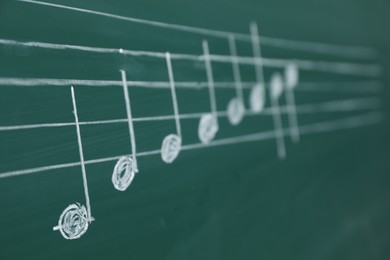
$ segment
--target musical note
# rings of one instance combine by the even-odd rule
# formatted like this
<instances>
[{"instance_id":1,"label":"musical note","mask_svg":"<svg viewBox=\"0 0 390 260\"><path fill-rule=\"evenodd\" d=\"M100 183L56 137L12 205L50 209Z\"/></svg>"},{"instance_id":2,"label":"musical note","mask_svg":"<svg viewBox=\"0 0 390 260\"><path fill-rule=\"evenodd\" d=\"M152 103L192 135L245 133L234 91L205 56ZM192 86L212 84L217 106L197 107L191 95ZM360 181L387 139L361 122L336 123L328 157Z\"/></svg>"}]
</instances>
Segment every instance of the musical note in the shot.
<instances>
[{"instance_id":1,"label":"musical note","mask_svg":"<svg viewBox=\"0 0 390 260\"><path fill-rule=\"evenodd\" d=\"M116 164L113 171L112 178L112 182L115 188L120 191L125 191L129 186L133 180L135 175L138 171L138 167L136 153L136 146L134 129L131 108L126 76L125 70L120 70L122 81L123 90L126 107L127 119L131 145L132 155L130 156L124 156L119 159Z\"/></svg>"},{"instance_id":2,"label":"musical note","mask_svg":"<svg viewBox=\"0 0 390 260\"><path fill-rule=\"evenodd\" d=\"M275 135L277 146L277 151L279 159L283 159L286 157L286 153L284 139L284 135L283 131L281 114L278 100L283 92L283 85L282 76L278 73L274 73L271 78L270 85L270 97L272 109L272 113L275 131Z\"/></svg>"},{"instance_id":3,"label":"musical note","mask_svg":"<svg viewBox=\"0 0 390 260\"><path fill-rule=\"evenodd\" d=\"M245 113L245 108L243 96L243 89L241 79L239 64L237 56L237 50L236 45L235 38L232 33L229 37L229 46L230 52L232 59L232 66L236 92L236 97L231 100L228 105L227 112L229 122L233 125L238 125L242 120Z\"/></svg>"},{"instance_id":4,"label":"musical note","mask_svg":"<svg viewBox=\"0 0 390 260\"><path fill-rule=\"evenodd\" d=\"M285 86L287 109L288 117L290 128L290 136L292 141L296 143L300 141L300 134L297 116L295 101L294 90L298 84L299 76L297 66L293 63L291 63L286 66L285 71Z\"/></svg>"},{"instance_id":5,"label":"musical note","mask_svg":"<svg viewBox=\"0 0 390 260\"><path fill-rule=\"evenodd\" d=\"M208 43L207 41L203 41L202 43L205 63L208 83L209 94L211 110L211 113L204 114L201 118L198 129L198 133L200 141L204 144L209 144L214 138L219 129L217 113L216 100L215 93L213 76L210 57Z\"/></svg>"},{"instance_id":6,"label":"musical note","mask_svg":"<svg viewBox=\"0 0 390 260\"><path fill-rule=\"evenodd\" d=\"M167 52L165 56L166 56L166 60L168 71L169 80L172 98L176 127L176 134L170 134L163 139L161 150L161 156L163 161L167 163L172 163L176 159L179 154L181 149L182 140L181 123L180 125L179 114L176 92L172 66L170 53Z\"/></svg>"},{"instance_id":7,"label":"musical note","mask_svg":"<svg viewBox=\"0 0 390 260\"><path fill-rule=\"evenodd\" d=\"M79 151L84 189L86 203L86 207L78 202L70 205L64 210L60 216L57 226L53 227L55 231L59 230L63 237L70 240L80 238L87 230L89 225L94 219L91 215L91 210L89 194L86 173L84 157L80 130L75 97L74 89L72 85L71 91L73 107L73 111L75 119L76 128Z\"/></svg>"},{"instance_id":8,"label":"musical note","mask_svg":"<svg viewBox=\"0 0 390 260\"><path fill-rule=\"evenodd\" d=\"M265 90L264 75L261 57L261 52L260 39L257 24L253 22L250 25L251 40L253 52L255 60L255 66L256 84L252 89L250 95L250 106L252 111L257 113L261 112L264 108L265 102Z\"/></svg>"}]
</instances>

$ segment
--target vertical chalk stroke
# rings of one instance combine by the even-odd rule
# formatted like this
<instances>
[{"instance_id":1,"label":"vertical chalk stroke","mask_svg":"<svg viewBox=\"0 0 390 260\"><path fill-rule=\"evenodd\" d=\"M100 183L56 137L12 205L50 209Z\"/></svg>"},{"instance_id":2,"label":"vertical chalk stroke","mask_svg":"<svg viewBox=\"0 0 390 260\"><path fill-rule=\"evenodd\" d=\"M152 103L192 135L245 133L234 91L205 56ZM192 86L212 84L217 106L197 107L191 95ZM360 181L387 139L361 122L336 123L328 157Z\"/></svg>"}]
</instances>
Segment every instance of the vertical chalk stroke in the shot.
<instances>
[{"instance_id":1,"label":"vertical chalk stroke","mask_svg":"<svg viewBox=\"0 0 390 260\"><path fill-rule=\"evenodd\" d=\"M245 112L245 108L243 94L243 88L241 79L241 75L239 65L237 54L236 40L233 34L231 34L228 39L229 41L229 48L232 61L232 65L235 87L236 93L236 97L230 100L227 109L227 114L229 122L233 125L238 125L242 120L244 116Z\"/></svg>"},{"instance_id":2,"label":"vertical chalk stroke","mask_svg":"<svg viewBox=\"0 0 390 260\"><path fill-rule=\"evenodd\" d=\"M279 105L279 99L283 92L283 82L282 77L280 73L274 73L271 78L270 83L270 97L272 109L272 113L275 131L275 135L277 147L277 151L279 159L284 159L286 156L286 150L285 146L283 129L282 122L281 113Z\"/></svg>"},{"instance_id":3,"label":"vertical chalk stroke","mask_svg":"<svg viewBox=\"0 0 390 260\"><path fill-rule=\"evenodd\" d=\"M255 59L255 69L256 83L253 87L250 94L250 107L253 112L257 113L261 112L264 108L265 104L265 86L263 66L262 62L261 49L260 37L258 31L258 25L253 21L250 25L250 31L253 54Z\"/></svg>"},{"instance_id":4,"label":"vertical chalk stroke","mask_svg":"<svg viewBox=\"0 0 390 260\"><path fill-rule=\"evenodd\" d=\"M203 114L199 122L198 133L200 141L204 144L209 144L214 138L219 129L218 119L217 114L217 109L215 93L215 89L213 75L209 50L208 42L204 40L202 43L203 51L207 77L208 82L209 96L211 109L211 113Z\"/></svg>"},{"instance_id":5,"label":"vertical chalk stroke","mask_svg":"<svg viewBox=\"0 0 390 260\"><path fill-rule=\"evenodd\" d=\"M288 119L290 127L290 135L292 142L297 143L300 141L300 134L298 121L296 107L295 99L294 90L297 86L299 81L299 72L297 67L295 63L291 63L286 66L285 71L285 89L287 109Z\"/></svg>"},{"instance_id":6,"label":"vertical chalk stroke","mask_svg":"<svg viewBox=\"0 0 390 260\"><path fill-rule=\"evenodd\" d=\"M91 209L90 202L87 179L86 173L84 156L80 129L75 96L73 85L71 91L73 107L73 111L74 115L77 134L77 138L81 165L82 174L86 206L76 203L70 205L64 210L60 216L57 226L53 227L55 231L59 230L61 234L64 238L69 240L76 239L80 238L87 230L89 225L94 219L91 214Z\"/></svg>"},{"instance_id":7,"label":"vertical chalk stroke","mask_svg":"<svg viewBox=\"0 0 390 260\"><path fill-rule=\"evenodd\" d=\"M176 159L180 152L182 143L182 134L180 121L179 116L179 112L177 98L176 94L174 77L173 72L170 53L168 51L166 54L166 61L168 72L172 101L173 105L175 122L176 126L176 134L170 134L163 139L161 150L161 156L163 161L167 163L172 163Z\"/></svg>"},{"instance_id":8,"label":"vertical chalk stroke","mask_svg":"<svg viewBox=\"0 0 390 260\"><path fill-rule=\"evenodd\" d=\"M112 178L112 182L115 188L120 191L125 191L129 186L132 182L135 176L138 171L138 166L136 154L137 153L136 146L135 135L133 123L129 93L128 92L128 88L126 74L125 70L120 70L122 81L123 92L125 101L127 117L128 126L130 139L131 152L131 156L124 156L119 159L116 164L113 171Z\"/></svg>"}]
</instances>

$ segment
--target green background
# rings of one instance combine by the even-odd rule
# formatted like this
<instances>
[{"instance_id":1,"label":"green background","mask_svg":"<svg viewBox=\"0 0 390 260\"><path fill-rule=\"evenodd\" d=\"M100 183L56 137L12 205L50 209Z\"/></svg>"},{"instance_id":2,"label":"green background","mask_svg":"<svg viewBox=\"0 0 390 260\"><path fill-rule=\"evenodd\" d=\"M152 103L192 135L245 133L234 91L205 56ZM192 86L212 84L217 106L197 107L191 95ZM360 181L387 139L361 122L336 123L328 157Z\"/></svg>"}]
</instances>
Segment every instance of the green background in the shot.
<instances>
[{"instance_id":1,"label":"green background","mask_svg":"<svg viewBox=\"0 0 390 260\"><path fill-rule=\"evenodd\" d=\"M59 0L51 2L126 16L226 31L248 33L250 21L258 21L261 36L353 46L366 46L374 48L378 55L372 59L351 59L338 55L327 55L264 45L262 49L264 57L373 63L383 66L385 73L377 79L386 87L378 94L330 91L296 91L296 105L354 98L379 97L384 103L378 110L384 113L384 121L373 126L302 136L300 144L294 144L286 137L287 158L283 161L277 159L275 139L185 151L170 166L163 163L159 155L138 157L139 173L128 190L119 193L111 184L111 173L116 161L86 165L93 216L95 220L81 239L69 241L53 230L63 209L71 203L84 202L84 197L80 166L0 179L0 259L308 259L390 259L390 183L388 101L390 42L388 27L390 23L390 2L383 0L294 1L204 0L191 1L165 0L104 1L100 0ZM14 1L0 1L0 38L21 41L32 41L163 52L202 54L201 41L207 38L212 53L228 55L227 40L136 24L78 12ZM69 50L65 51L0 45L0 78L52 78L106 80L120 80L119 69L126 69L128 80L141 81L168 81L165 60L109 54L100 54ZM75 127L71 126L11 131L0 131L0 173L43 166L79 161ZM69 86L56 87L48 86L28 87L0 86L0 125L4 126L74 121ZM123 90L118 86L99 87L75 86L80 121L106 120L126 118ZM127 124L115 124L82 126L81 131L86 161L131 153ZM130 87L133 117L165 115L173 113L169 89ZM134 123L138 152L158 150L164 137L175 130L174 120ZM246 117L239 126L232 127L225 118L220 118L220 130L215 139L220 139L273 130L272 117L265 115ZM177 88L180 113L201 113L210 110L207 89L193 90ZM176 81L206 82L206 75L202 64L186 61L172 61ZM300 82L337 82L358 82L373 78L301 71ZM300 125L339 119L364 113L359 111L298 115ZM199 143L197 132L198 120L181 120L184 145ZM213 64L215 81L233 81L231 64ZM233 89L216 89L218 111L223 111L235 93ZM253 82L255 78L253 66L241 66L243 81ZM252 56L250 42L238 42L237 47L240 56ZM268 81L273 72L283 70L266 68L265 76ZM287 126L287 118L284 114L282 123ZM250 90L244 90L246 101Z\"/></svg>"}]
</instances>

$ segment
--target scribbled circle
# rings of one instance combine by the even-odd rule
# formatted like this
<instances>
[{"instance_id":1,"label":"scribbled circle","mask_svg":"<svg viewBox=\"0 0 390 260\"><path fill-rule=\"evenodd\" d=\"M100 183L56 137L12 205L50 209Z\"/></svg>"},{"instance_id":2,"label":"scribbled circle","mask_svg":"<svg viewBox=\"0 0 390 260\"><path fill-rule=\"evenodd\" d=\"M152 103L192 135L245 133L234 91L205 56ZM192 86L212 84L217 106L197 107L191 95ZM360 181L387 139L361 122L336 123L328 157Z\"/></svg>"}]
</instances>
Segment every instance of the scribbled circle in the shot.
<instances>
[{"instance_id":1,"label":"scribbled circle","mask_svg":"<svg viewBox=\"0 0 390 260\"><path fill-rule=\"evenodd\" d=\"M176 159L179 154L180 153L182 140L181 139L178 135L174 134L170 134L164 138L163 143L162 141L161 154L162 160L167 163L171 163Z\"/></svg>"},{"instance_id":2,"label":"scribbled circle","mask_svg":"<svg viewBox=\"0 0 390 260\"><path fill-rule=\"evenodd\" d=\"M201 117L199 124L198 131L199 138L200 140L203 144L208 144L213 140L215 136L218 131L218 127L217 118L212 114L206 114Z\"/></svg>"},{"instance_id":3,"label":"scribbled circle","mask_svg":"<svg viewBox=\"0 0 390 260\"><path fill-rule=\"evenodd\" d=\"M282 76L279 74L281 73L274 73L271 77L270 84L270 88L271 96L273 99L277 99L282 95L283 91L283 83Z\"/></svg>"},{"instance_id":4,"label":"scribbled circle","mask_svg":"<svg viewBox=\"0 0 390 260\"><path fill-rule=\"evenodd\" d=\"M250 107L253 112L260 112L264 109L265 101L264 87L262 84L258 83L252 89L250 95Z\"/></svg>"},{"instance_id":5,"label":"scribbled circle","mask_svg":"<svg viewBox=\"0 0 390 260\"><path fill-rule=\"evenodd\" d=\"M286 84L288 88L294 88L297 84L299 79L299 75L297 66L293 63L291 63L286 66L285 71Z\"/></svg>"},{"instance_id":6,"label":"scribbled circle","mask_svg":"<svg viewBox=\"0 0 390 260\"><path fill-rule=\"evenodd\" d=\"M70 205L64 210L59 219L57 227L64 238L70 240L79 238L87 231L88 227L88 216L87 211L85 207L79 203L75 203Z\"/></svg>"},{"instance_id":7,"label":"scribbled circle","mask_svg":"<svg viewBox=\"0 0 390 260\"><path fill-rule=\"evenodd\" d=\"M233 125L238 125L242 120L245 113L245 108L243 103L241 99L237 98L233 98L229 103L227 109L227 113L229 122Z\"/></svg>"},{"instance_id":8,"label":"scribbled circle","mask_svg":"<svg viewBox=\"0 0 390 260\"><path fill-rule=\"evenodd\" d=\"M131 183L133 181L136 171L136 167L135 163L131 157L129 156L124 156L119 159L114 168L112 176L112 182L115 188L120 191L125 191Z\"/></svg>"}]
</instances>

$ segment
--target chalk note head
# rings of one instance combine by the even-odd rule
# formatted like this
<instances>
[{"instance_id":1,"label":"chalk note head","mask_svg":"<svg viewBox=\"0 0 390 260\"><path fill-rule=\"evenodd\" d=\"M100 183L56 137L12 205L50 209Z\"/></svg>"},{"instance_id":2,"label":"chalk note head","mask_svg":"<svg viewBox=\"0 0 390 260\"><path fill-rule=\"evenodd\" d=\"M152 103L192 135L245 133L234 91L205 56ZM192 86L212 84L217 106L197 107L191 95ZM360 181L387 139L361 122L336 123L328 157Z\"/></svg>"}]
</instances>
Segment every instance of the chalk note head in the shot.
<instances>
[{"instance_id":1,"label":"chalk note head","mask_svg":"<svg viewBox=\"0 0 390 260\"><path fill-rule=\"evenodd\" d=\"M179 154L181 149L182 141L181 137L175 134L170 134L164 138L163 143L162 141L161 154L162 160L166 163L171 163L177 158Z\"/></svg>"},{"instance_id":2,"label":"chalk note head","mask_svg":"<svg viewBox=\"0 0 390 260\"><path fill-rule=\"evenodd\" d=\"M282 77L280 73L274 73L271 78L270 84L270 88L271 98L277 100L281 95L283 91L283 82Z\"/></svg>"},{"instance_id":3,"label":"chalk note head","mask_svg":"<svg viewBox=\"0 0 390 260\"><path fill-rule=\"evenodd\" d=\"M229 122L233 125L238 125L242 120L245 113L245 107L242 99L241 99L237 97L230 100L230 101L227 108L227 113Z\"/></svg>"},{"instance_id":4,"label":"chalk note head","mask_svg":"<svg viewBox=\"0 0 390 260\"><path fill-rule=\"evenodd\" d=\"M89 217L85 206L78 203L74 203L65 208L65 209L60 216L57 226L53 227L53 230L57 231L58 230L65 239L71 240L80 238L84 234L85 234L88 229L89 224L94 218Z\"/></svg>"},{"instance_id":5,"label":"chalk note head","mask_svg":"<svg viewBox=\"0 0 390 260\"><path fill-rule=\"evenodd\" d=\"M250 95L250 99L249 101L251 110L256 113L263 111L265 103L265 89L263 84L259 83L257 83L252 89Z\"/></svg>"},{"instance_id":6,"label":"chalk note head","mask_svg":"<svg viewBox=\"0 0 390 260\"><path fill-rule=\"evenodd\" d=\"M286 66L285 71L286 87L291 89L296 87L298 83L299 78L299 74L297 66L295 63L290 63Z\"/></svg>"},{"instance_id":7,"label":"chalk note head","mask_svg":"<svg viewBox=\"0 0 390 260\"><path fill-rule=\"evenodd\" d=\"M120 158L119 159L114 168L112 176L112 182L115 188L120 191L125 191L133 181L135 175L138 171L136 163L131 156L124 156Z\"/></svg>"},{"instance_id":8,"label":"chalk note head","mask_svg":"<svg viewBox=\"0 0 390 260\"><path fill-rule=\"evenodd\" d=\"M204 144L209 144L214 138L219 129L218 125L217 118L214 114L210 113L202 115L202 116L199 123L198 129L198 133L200 141Z\"/></svg>"}]
</instances>

